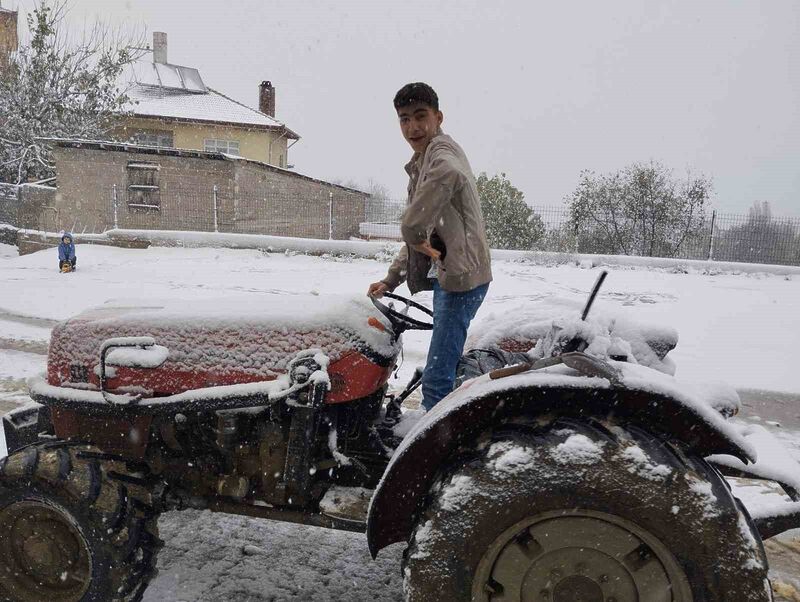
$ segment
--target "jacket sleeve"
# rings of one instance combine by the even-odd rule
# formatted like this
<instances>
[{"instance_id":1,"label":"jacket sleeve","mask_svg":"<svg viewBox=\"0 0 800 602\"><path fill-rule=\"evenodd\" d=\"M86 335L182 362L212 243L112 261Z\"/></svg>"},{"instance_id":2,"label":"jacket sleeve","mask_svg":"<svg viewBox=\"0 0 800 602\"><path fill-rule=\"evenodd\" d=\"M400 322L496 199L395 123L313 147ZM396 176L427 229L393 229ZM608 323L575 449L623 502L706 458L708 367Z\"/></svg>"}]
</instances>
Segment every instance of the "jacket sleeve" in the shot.
<instances>
[{"instance_id":1,"label":"jacket sleeve","mask_svg":"<svg viewBox=\"0 0 800 602\"><path fill-rule=\"evenodd\" d=\"M58 249L59 259L60 261L64 261L67 259L64 246L65 245L59 244Z\"/></svg>"},{"instance_id":2,"label":"jacket sleeve","mask_svg":"<svg viewBox=\"0 0 800 602\"><path fill-rule=\"evenodd\" d=\"M403 238L407 244L413 245L421 243L427 240L428 232L436 226L436 221L452 197L455 190L460 186L461 174L455 155L447 148L431 149L434 154L423 178L418 184L410 205L404 215L401 226L401 231Z\"/></svg>"},{"instance_id":3,"label":"jacket sleeve","mask_svg":"<svg viewBox=\"0 0 800 602\"><path fill-rule=\"evenodd\" d=\"M387 276L382 280L392 291L403 282L406 280L408 267L408 246L403 244L397 256L393 261L389 268Z\"/></svg>"}]
</instances>

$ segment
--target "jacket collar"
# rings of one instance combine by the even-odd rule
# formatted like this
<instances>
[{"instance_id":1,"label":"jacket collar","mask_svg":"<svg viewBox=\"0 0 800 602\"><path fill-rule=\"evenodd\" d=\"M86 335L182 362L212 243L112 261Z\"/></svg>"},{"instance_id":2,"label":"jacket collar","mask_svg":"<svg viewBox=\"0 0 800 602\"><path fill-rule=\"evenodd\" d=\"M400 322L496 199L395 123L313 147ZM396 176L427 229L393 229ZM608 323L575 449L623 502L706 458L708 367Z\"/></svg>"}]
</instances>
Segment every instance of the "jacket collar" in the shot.
<instances>
[{"instance_id":1,"label":"jacket collar","mask_svg":"<svg viewBox=\"0 0 800 602\"><path fill-rule=\"evenodd\" d=\"M404 166L406 172L409 176L413 176L414 171L418 172L424 157L434 140L444 134L443 130L440 127L437 132L431 140L426 148L424 153L415 152L412 156L410 161Z\"/></svg>"}]
</instances>

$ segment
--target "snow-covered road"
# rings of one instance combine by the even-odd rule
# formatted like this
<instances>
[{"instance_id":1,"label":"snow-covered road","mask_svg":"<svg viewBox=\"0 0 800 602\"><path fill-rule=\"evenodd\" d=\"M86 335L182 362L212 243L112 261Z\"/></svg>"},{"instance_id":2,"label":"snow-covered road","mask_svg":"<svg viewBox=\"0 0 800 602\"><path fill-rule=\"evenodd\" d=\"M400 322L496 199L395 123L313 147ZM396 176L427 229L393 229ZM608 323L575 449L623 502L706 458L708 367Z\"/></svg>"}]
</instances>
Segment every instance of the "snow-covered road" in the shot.
<instances>
[{"instance_id":1,"label":"snow-covered road","mask_svg":"<svg viewBox=\"0 0 800 602\"><path fill-rule=\"evenodd\" d=\"M372 260L261 253L257 251L163 248L132 250L83 245L78 248L80 267L76 273L61 275L53 267L53 250L17 258L5 247L0 254L0 398L0 413L24 401L23 379L44 369L46 345L54 322L111 299L148 298L195 299L266 296L283 299L289 308L295 295L317 294L321 305L330 293L364 294L369 283L384 276L387 264ZM777 433L800 461L800 375L791 350L797 345L800 328L800 280L784 276L688 273L675 271L613 268L596 307L629 313L633 317L677 327L682 339L672 355L678 366L678 376L692 381L721 380L746 392L744 420L759 423ZM369 557L363 535L192 511L165 515L159 523L167 545L159 559L160 574L144 598L149 601L401 600L399 567L402 545L385 550L375 563ZM595 280L596 271L570 265L544 266L527 263L494 262L495 280L476 320L511 314L518 308L539 299L558 297L582 301ZM429 334L412 331L405 336L405 362L393 386L402 387L416 366L424 362ZM800 572L782 571L779 579L800 589ZM421 295L422 302L430 303L429 295ZM764 395L763 390L785 393Z\"/></svg>"}]
</instances>

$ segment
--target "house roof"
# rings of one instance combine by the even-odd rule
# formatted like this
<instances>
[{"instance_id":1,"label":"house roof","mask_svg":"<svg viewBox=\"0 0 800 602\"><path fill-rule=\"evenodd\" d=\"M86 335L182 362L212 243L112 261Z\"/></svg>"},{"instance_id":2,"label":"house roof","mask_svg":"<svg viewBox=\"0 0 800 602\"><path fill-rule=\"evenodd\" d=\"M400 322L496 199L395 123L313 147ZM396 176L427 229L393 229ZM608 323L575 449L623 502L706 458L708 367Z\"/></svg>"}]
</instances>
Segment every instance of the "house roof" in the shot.
<instances>
[{"instance_id":1,"label":"house roof","mask_svg":"<svg viewBox=\"0 0 800 602\"><path fill-rule=\"evenodd\" d=\"M279 167L266 163L234 155L224 153L172 148L150 146L118 142L95 140L60 138L37 138L37 140L56 146L66 148L81 148L110 151L184 157L241 162L257 165L271 171L281 172L298 178L328 185L351 192L371 197L369 193L352 188L300 174L294 171Z\"/></svg>"},{"instance_id":2,"label":"house roof","mask_svg":"<svg viewBox=\"0 0 800 602\"><path fill-rule=\"evenodd\" d=\"M196 69L165 63L154 63L139 61L132 65L127 76L130 86L126 93L130 101L124 109L136 116L191 122L201 122L230 125L249 128L279 130L284 131L288 139L300 139L298 135L277 119L241 103L205 85Z\"/></svg>"}]
</instances>

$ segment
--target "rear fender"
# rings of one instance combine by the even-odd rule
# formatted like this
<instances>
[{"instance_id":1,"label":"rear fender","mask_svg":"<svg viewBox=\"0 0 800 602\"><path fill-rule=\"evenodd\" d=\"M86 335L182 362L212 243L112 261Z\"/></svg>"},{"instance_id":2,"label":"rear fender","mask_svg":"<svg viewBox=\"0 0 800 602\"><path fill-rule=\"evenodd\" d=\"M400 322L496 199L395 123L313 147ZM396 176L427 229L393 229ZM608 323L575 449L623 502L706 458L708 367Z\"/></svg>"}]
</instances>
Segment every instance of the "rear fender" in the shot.
<instances>
[{"instance_id":1,"label":"rear fender","mask_svg":"<svg viewBox=\"0 0 800 602\"><path fill-rule=\"evenodd\" d=\"M528 419L565 416L579 419L608 418L617 423L635 426L681 444L700 457L722 453L734 456L745 462L754 460L748 452L727 436L719 426L711 423L695 409L669 396L635 389L594 389L552 386L548 387L536 386L489 393L460 404L448 411L434 412L407 437L392 459L375 493L370 506L367 529L368 545L374 558L382 548L394 542L407 541L412 531L415 518L438 472L462 446L472 446L480 434L523 417Z\"/></svg>"}]
</instances>

